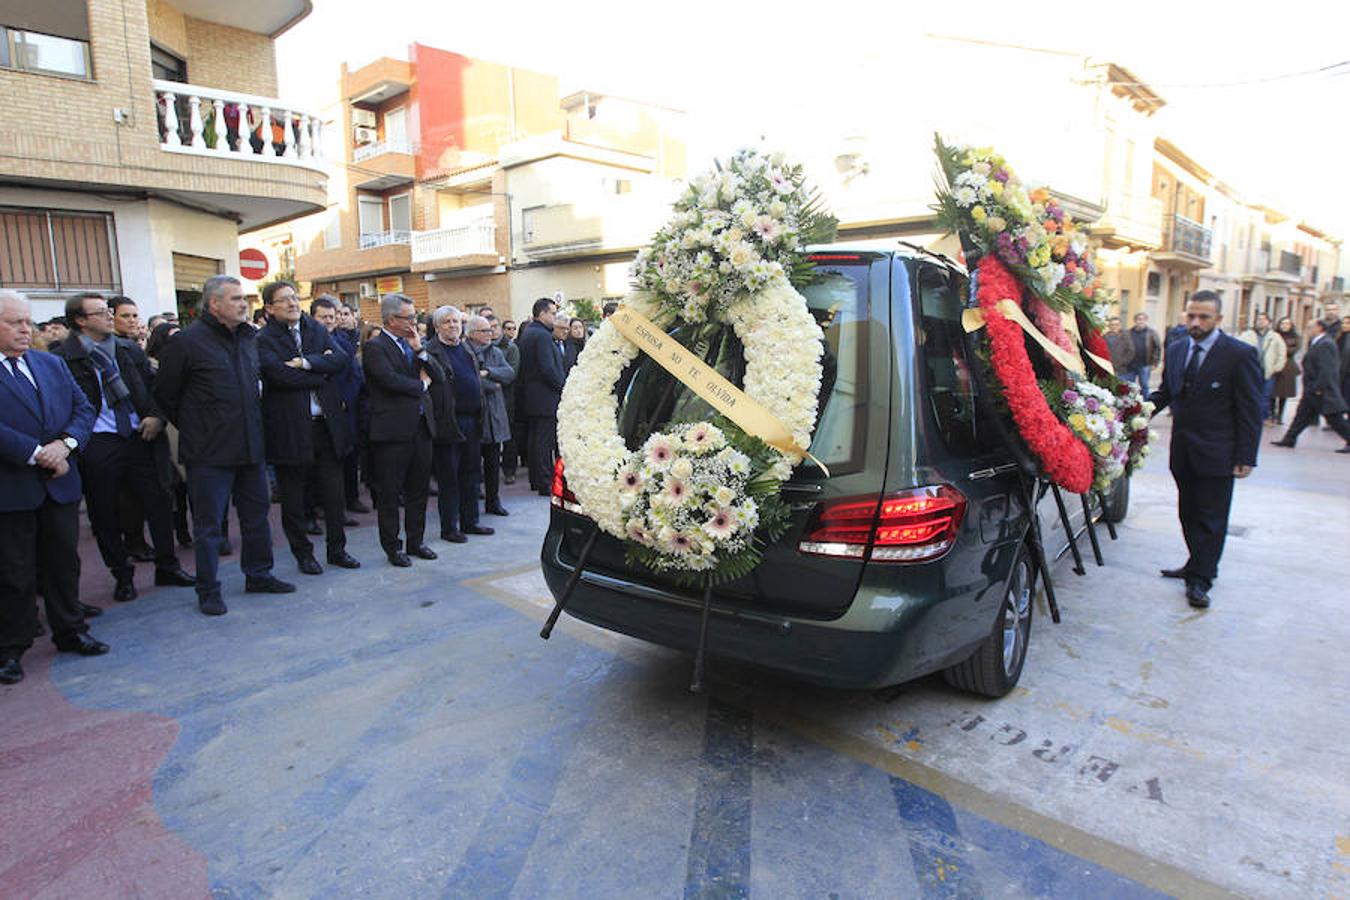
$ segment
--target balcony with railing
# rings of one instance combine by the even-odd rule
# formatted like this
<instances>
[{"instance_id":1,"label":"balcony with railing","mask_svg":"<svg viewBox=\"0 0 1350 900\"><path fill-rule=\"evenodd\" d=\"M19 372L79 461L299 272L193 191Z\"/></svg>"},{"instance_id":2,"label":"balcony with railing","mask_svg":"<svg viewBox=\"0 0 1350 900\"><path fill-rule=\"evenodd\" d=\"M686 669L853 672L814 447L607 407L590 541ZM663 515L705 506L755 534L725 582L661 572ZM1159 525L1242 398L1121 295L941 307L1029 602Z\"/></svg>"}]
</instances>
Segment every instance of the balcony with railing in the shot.
<instances>
[{"instance_id":1,"label":"balcony with railing","mask_svg":"<svg viewBox=\"0 0 1350 900\"><path fill-rule=\"evenodd\" d=\"M250 163L293 165L323 170L323 122L317 114L276 99L170 81L154 80L153 85L157 103L157 125L162 149L169 152L193 154Z\"/></svg>"},{"instance_id":2,"label":"balcony with railing","mask_svg":"<svg viewBox=\"0 0 1350 900\"><path fill-rule=\"evenodd\" d=\"M350 170L354 185L359 189L377 191L412 183L416 176L416 148L406 141L389 141L385 140L356 145L353 151L353 165Z\"/></svg>"},{"instance_id":3,"label":"balcony with railing","mask_svg":"<svg viewBox=\"0 0 1350 900\"><path fill-rule=\"evenodd\" d=\"M492 213L474 210L452 217L443 217L441 228L413 233L412 244L412 271L419 272L464 268L495 267L503 261L497 245L497 232L496 223Z\"/></svg>"},{"instance_id":4,"label":"balcony with railing","mask_svg":"<svg viewBox=\"0 0 1350 900\"><path fill-rule=\"evenodd\" d=\"M1206 268L1211 265L1212 230L1182 215L1172 214L1164 217L1163 224L1164 240L1161 250L1153 255L1159 262L1170 262L1196 269Z\"/></svg>"},{"instance_id":5,"label":"balcony with railing","mask_svg":"<svg viewBox=\"0 0 1350 900\"><path fill-rule=\"evenodd\" d=\"M1277 271L1297 278L1301 276L1302 272L1302 260L1299 254L1289 251L1280 251Z\"/></svg>"},{"instance_id":6,"label":"balcony with railing","mask_svg":"<svg viewBox=\"0 0 1350 900\"><path fill-rule=\"evenodd\" d=\"M360 234L360 249L366 250L395 245L409 245L412 240L413 232L404 230L390 230L377 232L367 232Z\"/></svg>"}]
</instances>

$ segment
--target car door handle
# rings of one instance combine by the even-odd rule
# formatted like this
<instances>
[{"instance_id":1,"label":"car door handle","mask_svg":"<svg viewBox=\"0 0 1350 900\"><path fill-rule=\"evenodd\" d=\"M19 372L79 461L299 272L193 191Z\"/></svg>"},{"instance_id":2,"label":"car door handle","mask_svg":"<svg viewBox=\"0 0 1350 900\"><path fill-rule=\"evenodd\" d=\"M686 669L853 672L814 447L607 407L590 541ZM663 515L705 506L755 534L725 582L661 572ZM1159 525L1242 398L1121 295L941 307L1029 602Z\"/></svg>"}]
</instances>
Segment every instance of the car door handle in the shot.
<instances>
[{"instance_id":1,"label":"car door handle","mask_svg":"<svg viewBox=\"0 0 1350 900\"><path fill-rule=\"evenodd\" d=\"M1017 463L1007 463L997 466L973 471L967 476L971 480L981 480L991 478L997 475L1018 469Z\"/></svg>"}]
</instances>

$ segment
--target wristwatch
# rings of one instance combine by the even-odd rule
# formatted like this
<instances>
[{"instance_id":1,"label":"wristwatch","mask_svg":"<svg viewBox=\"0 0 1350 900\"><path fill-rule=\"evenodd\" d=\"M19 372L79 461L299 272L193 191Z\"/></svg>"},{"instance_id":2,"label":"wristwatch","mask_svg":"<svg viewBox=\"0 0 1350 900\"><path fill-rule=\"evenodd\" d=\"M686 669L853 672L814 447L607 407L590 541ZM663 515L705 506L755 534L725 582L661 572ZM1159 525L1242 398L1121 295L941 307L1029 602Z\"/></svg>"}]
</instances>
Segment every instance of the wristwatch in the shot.
<instances>
[{"instance_id":1,"label":"wristwatch","mask_svg":"<svg viewBox=\"0 0 1350 900\"><path fill-rule=\"evenodd\" d=\"M79 447L78 441L74 438L70 436L65 436L62 441L72 453L73 452L77 451Z\"/></svg>"}]
</instances>

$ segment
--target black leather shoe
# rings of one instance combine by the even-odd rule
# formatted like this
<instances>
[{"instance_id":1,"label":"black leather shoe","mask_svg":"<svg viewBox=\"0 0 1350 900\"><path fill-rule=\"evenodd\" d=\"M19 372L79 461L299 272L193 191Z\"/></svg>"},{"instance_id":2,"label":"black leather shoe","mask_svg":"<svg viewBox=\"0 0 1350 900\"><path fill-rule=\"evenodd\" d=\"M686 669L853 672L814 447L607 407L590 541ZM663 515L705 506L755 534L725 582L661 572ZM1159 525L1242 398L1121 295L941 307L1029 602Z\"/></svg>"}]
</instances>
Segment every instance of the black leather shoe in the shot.
<instances>
[{"instance_id":1,"label":"black leather shoe","mask_svg":"<svg viewBox=\"0 0 1350 900\"><path fill-rule=\"evenodd\" d=\"M147 545L142 545L138 547L127 547L128 556L133 560L137 562L153 562L155 559L155 552Z\"/></svg>"},{"instance_id":2,"label":"black leather shoe","mask_svg":"<svg viewBox=\"0 0 1350 900\"><path fill-rule=\"evenodd\" d=\"M1172 569L1161 569L1160 571L1163 578L1185 579L1187 576L1185 566Z\"/></svg>"},{"instance_id":3,"label":"black leather shoe","mask_svg":"<svg viewBox=\"0 0 1350 900\"><path fill-rule=\"evenodd\" d=\"M281 580L270 574L263 576L246 578L245 587L245 593L271 593L275 594L290 593L296 590L296 585Z\"/></svg>"},{"instance_id":4,"label":"black leather shoe","mask_svg":"<svg viewBox=\"0 0 1350 900\"><path fill-rule=\"evenodd\" d=\"M424 560L435 560L439 556L430 548L423 543L408 549L408 554Z\"/></svg>"},{"instance_id":5,"label":"black leather shoe","mask_svg":"<svg viewBox=\"0 0 1350 900\"><path fill-rule=\"evenodd\" d=\"M545 497L550 497L552 492L548 489L537 489L538 495Z\"/></svg>"},{"instance_id":6,"label":"black leather shoe","mask_svg":"<svg viewBox=\"0 0 1350 900\"><path fill-rule=\"evenodd\" d=\"M1333 452L1340 454L1350 454L1350 443L1347 443L1346 445Z\"/></svg>"},{"instance_id":7,"label":"black leather shoe","mask_svg":"<svg viewBox=\"0 0 1350 900\"><path fill-rule=\"evenodd\" d=\"M52 639L58 651L63 652L76 653L83 656L96 656L106 654L109 650L109 646L95 639L87 633L82 632Z\"/></svg>"},{"instance_id":8,"label":"black leather shoe","mask_svg":"<svg viewBox=\"0 0 1350 900\"><path fill-rule=\"evenodd\" d=\"M113 593L113 599L118 602L129 602L137 598L137 592L131 577L117 577L116 585Z\"/></svg>"},{"instance_id":9,"label":"black leather shoe","mask_svg":"<svg viewBox=\"0 0 1350 900\"><path fill-rule=\"evenodd\" d=\"M499 503L486 509L487 513L498 516L509 516L509 512Z\"/></svg>"},{"instance_id":10,"label":"black leather shoe","mask_svg":"<svg viewBox=\"0 0 1350 900\"><path fill-rule=\"evenodd\" d=\"M77 601L77 610L84 619L93 618L102 615L103 609L99 607L81 603Z\"/></svg>"},{"instance_id":11,"label":"black leather shoe","mask_svg":"<svg viewBox=\"0 0 1350 900\"><path fill-rule=\"evenodd\" d=\"M412 564L411 560L407 554L401 551L397 551L387 554L387 558L390 564L397 567L410 567Z\"/></svg>"},{"instance_id":12,"label":"black leather shoe","mask_svg":"<svg viewBox=\"0 0 1350 900\"><path fill-rule=\"evenodd\" d=\"M218 555L222 557L231 556L234 552L233 547L230 541L226 539L222 539L219 544L218 549Z\"/></svg>"},{"instance_id":13,"label":"black leather shoe","mask_svg":"<svg viewBox=\"0 0 1350 900\"><path fill-rule=\"evenodd\" d=\"M514 473L510 474L506 474L503 476L503 480L506 485L513 485L516 481L516 477Z\"/></svg>"},{"instance_id":14,"label":"black leather shoe","mask_svg":"<svg viewBox=\"0 0 1350 900\"><path fill-rule=\"evenodd\" d=\"M323 535L323 530L317 520L309 520L306 526L306 533L312 536Z\"/></svg>"},{"instance_id":15,"label":"black leather shoe","mask_svg":"<svg viewBox=\"0 0 1350 900\"><path fill-rule=\"evenodd\" d=\"M195 577L180 566L175 566L171 568L165 567L156 569L154 582L156 586L178 586L183 587L195 585L196 581Z\"/></svg>"},{"instance_id":16,"label":"black leather shoe","mask_svg":"<svg viewBox=\"0 0 1350 900\"><path fill-rule=\"evenodd\" d=\"M329 553L327 557L327 564L348 569L356 569L361 567L361 563L348 553L344 551L339 553Z\"/></svg>"},{"instance_id":17,"label":"black leather shoe","mask_svg":"<svg viewBox=\"0 0 1350 900\"><path fill-rule=\"evenodd\" d=\"M360 526L360 521L350 516L347 516L344 520L344 527L351 527Z\"/></svg>"},{"instance_id":18,"label":"black leather shoe","mask_svg":"<svg viewBox=\"0 0 1350 900\"><path fill-rule=\"evenodd\" d=\"M1295 448L1295 443L1282 439L1280 440L1273 441L1270 443L1274 446L1288 448Z\"/></svg>"},{"instance_id":19,"label":"black leather shoe","mask_svg":"<svg viewBox=\"0 0 1350 900\"><path fill-rule=\"evenodd\" d=\"M301 573L308 575L319 575L323 573L322 567L312 555L302 556L297 558L298 568Z\"/></svg>"},{"instance_id":20,"label":"black leather shoe","mask_svg":"<svg viewBox=\"0 0 1350 900\"><path fill-rule=\"evenodd\" d=\"M454 530L453 531L441 532L440 539L454 543L467 543L467 538L462 531Z\"/></svg>"},{"instance_id":21,"label":"black leather shoe","mask_svg":"<svg viewBox=\"0 0 1350 900\"><path fill-rule=\"evenodd\" d=\"M1210 600L1206 589L1198 585L1191 585L1187 587L1186 594L1189 605L1195 608L1204 609L1210 607Z\"/></svg>"},{"instance_id":22,"label":"black leather shoe","mask_svg":"<svg viewBox=\"0 0 1350 900\"><path fill-rule=\"evenodd\" d=\"M496 531L492 528L479 525L474 525L464 528L463 530L465 534L474 535L492 535Z\"/></svg>"},{"instance_id":23,"label":"black leather shoe","mask_svg":"<svg viewBox=\"0 0 1350 900\"><path fill-rule=\"evenodd\" d=\"M193 539L189 533L185 531L182 531L177 533L176 537L179 545L181 548L188 549L192 548L194 544Z\"/></svg>"},{"instance_id":24,"label":"black leather shoe","mask_svg":"<svg viewBox=\"0 0 1350 900\"><path fill-rule=\"evenodd\" d=\"M227 608L222 599L219 595L209 595L211 596L199 597L198 602L200 612L205 615L212 616L217 616L227 614Z\"/></svg>"},{"instance_id":25,"label":"black leather shoe","mask_svg":"<svg viewBox=\"0 0 1350 900\"><path fill-rule=\"evenodd\" d=\"M11 685L16 684L22 681L24 677L24 672L18 659L8 658L6 659L0 659L0 684Z\"/></svg>"},{"instance_id":26,"label":"black leather shoe","mask_svg":"<svg viewBox=\"0 0 1350 900\"><path fill-rule=\"evenodd\" d=\"M345 505L348 512L360 514L367 514L372 510L360 500L352 500Z\"/></svg>"}]
</instances>

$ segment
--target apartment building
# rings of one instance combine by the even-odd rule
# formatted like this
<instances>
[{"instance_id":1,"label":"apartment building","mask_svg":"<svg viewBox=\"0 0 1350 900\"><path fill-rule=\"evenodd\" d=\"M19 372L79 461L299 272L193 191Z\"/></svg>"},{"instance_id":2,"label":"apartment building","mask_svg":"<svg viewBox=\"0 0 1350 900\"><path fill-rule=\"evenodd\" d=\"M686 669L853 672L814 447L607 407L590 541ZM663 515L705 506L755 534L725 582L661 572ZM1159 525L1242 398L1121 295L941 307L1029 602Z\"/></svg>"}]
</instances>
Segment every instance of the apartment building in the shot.
<instances>
[{"instance_id":1,"label":"apartment building","mask_svg":"<svg viewBox=\"0 0 1350 900\"><path fill-rule=\"evenodd\" d=\"M325 214L261 233L259 243L294 248L295 275L311 293L329 292L360 303L365 317L374 321L379 295L403 292L425 311L447 303L462 306L489 304L505 315L520 318L537 295L616 297L626 289L626 267L637 247L657 225L670 200L669 179L684 173L683 146L674 137L668 120L679 114L627 100L586 93L561 98L556 77L413 43L407 60L383 58L357 69L341 68L338 109L330 118L343 146L334 150L345 162L330 184L331 206Z\"/></svg>"},{"instance_id":2,"label":"apartment building","mask_svg":"<svg viewBox=\"0 0 1350 900\"><path fill-rule=\"evenodd\" d=\"M0 10L0 232L0 286L22 290L33 299L38 319L58 314L66 297L83 289L122 293L137 299L144 313L172 310L191 315L204 280L215 273L239 274L238 233L324 209L326 192L322 127L316 114L278 98L274 38L310 12L309 0L275 0L267 4L196 0L47 0L5 4Z\"/></svg>"}]
</instances>

